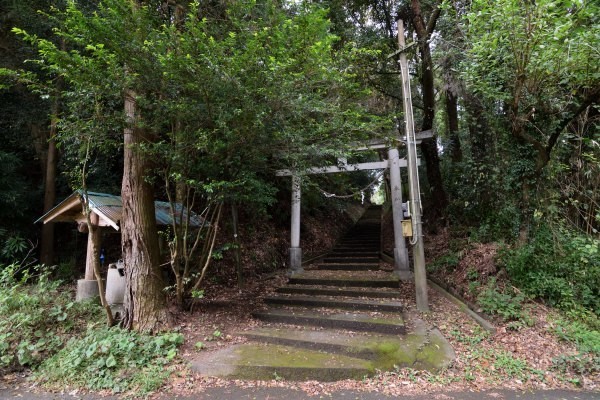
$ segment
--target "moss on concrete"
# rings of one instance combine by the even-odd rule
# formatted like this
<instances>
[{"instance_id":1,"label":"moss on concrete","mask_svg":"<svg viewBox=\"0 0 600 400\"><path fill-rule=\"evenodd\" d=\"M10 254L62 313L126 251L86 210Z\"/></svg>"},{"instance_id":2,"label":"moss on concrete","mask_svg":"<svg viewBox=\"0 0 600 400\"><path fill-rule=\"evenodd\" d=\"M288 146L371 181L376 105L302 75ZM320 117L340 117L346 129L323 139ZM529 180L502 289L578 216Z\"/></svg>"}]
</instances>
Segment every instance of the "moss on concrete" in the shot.
<instances>
[{"instance_id":1,"label":"moss on concrete","mask_svg":"<svg viewBox=\"0 0 600 400\"><path fill-rule=\"evenodd\" d=\"M373 364L369 361L342 355L333 354L284 346L270 345L243 344L234 346L213 352L206 352L192 362L192 369L203 375L242 379L260 379L267 380L277 378L296 381L309 380L331 381L350 378L359 379L374 372Z\"/></svg>"}]
</instances>

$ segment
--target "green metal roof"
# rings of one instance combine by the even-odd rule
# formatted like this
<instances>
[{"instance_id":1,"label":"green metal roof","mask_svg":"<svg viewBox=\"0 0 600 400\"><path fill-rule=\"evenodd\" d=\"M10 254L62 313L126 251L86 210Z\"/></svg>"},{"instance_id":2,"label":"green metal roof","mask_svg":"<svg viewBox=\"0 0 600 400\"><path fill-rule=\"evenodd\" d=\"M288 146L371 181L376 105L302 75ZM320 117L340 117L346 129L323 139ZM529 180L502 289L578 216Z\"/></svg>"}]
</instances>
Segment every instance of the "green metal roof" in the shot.
<instances>
[{"instance_id":1,"label":"green metal roof","mask_svg":"<svg viewBox=\"0 0 600 400\"><path fill-rule=\"evenodd\" d=\"M87 197L91 211L97 214L109 225L118 230L119 228L118 224L122 217L122 200L120 196L96 192L87 192ZM77 220L77 212L83 207L84 195L83 191L79 190L72 194L37 220L34 222L37 223L42 221L45 223L56 218L58 221L73 220ZM157 225L171 225L173 220L171 214L170 204L167 202L155 201L155 213ZM202 226L203 218L192 212L189 219L190 227L198 227ZM182 215L182 207L180 203L175 203L174 208L176 216L176 220L179 224L180 215L185 222L188 217L185 210ZM58 218L63 215L67 215L60 218Z\"/></svg>"}]
</instances>

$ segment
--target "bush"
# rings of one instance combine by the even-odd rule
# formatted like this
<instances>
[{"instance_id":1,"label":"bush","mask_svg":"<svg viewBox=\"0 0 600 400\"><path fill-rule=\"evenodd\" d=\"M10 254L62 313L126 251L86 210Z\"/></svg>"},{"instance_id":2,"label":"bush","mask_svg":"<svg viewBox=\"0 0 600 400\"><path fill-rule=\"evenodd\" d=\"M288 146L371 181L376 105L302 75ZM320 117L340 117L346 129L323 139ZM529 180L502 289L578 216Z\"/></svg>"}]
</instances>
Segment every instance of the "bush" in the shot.
<instances>
[{"instance_id":1,"label":"bush","mask_svg":"<svg viewBox=\"0 0 600 400\"><path fill-rule=\"evenodd\" d=\"M547 224L537 228L533 234L528 244L512 249L506 249L500 253L500 261L506 268L509 275L513 282L518 282L519 287L529 296L543 299L552 305L565 310L570 310L579 305L598 314L600 309L600 241L562 228L553 230Z\"/></svg>"},{"instance_id":2,"label":"bush","mask_svg":"<svg viewBox=\"0 0 600 400\"><path fill-rule=\"evenodd\" d=\"M44 359L62 348L70 336L86 329L81 322L91 319L98 319L100 315L100 307L89 302L73 302L70 293L62 288L59 281L49 281L50 269L45 267L36 267L24 270L16 264L0 268L0 336L0 372L25 367L35 367Z\"/></svg>"},{"instance_id":3,"label":"bush","mask_svg":"<svg viewBox=\"0 0 600 400\"><path fill-rule=\"evenodd\" d=\"M497 287L495 278L490 278L487 284L477 298L478 303L485 313L499 315L505 321L519 321L528 322L528 317L523 308L523 303L526 299L522 293L517 293L509 287L501 290Z\"/></svg>"},{"instance_id":4,"label":"bush","mask_svg":"<svg viewBox=\"0 0 600 400\"><path fill-rule=\"evenodd\" d=\"M581 311L575 312L571 312L567 318L562 317L557 319L554 331L557 336L563 340L574 343L579 353L572 355L562 355L553 360L554 367L560 371L578 374L596 374L600 373L600 330L598 330L600 322L596 316L585 311Z\"/></svg>"},{"instance_id":5,"label":"bush","mask_svg":"<svg viewBox=\"0 0 600 400\"><path fill-rule=\"evenodd\" d=\"M109 389L115 392L120 392L135 389L137 394L146 394L159 388L170 374L164 367L177 356L177 348L183 341L183 336L178 333L168 333L156 336L151 336L114 327L110 328L90 328L83 338L74 338L59 352L44 362L36 373L36 378L50 387L60 387L69 386L84 387L94 390Z\"/></svg>"}]
</instances>

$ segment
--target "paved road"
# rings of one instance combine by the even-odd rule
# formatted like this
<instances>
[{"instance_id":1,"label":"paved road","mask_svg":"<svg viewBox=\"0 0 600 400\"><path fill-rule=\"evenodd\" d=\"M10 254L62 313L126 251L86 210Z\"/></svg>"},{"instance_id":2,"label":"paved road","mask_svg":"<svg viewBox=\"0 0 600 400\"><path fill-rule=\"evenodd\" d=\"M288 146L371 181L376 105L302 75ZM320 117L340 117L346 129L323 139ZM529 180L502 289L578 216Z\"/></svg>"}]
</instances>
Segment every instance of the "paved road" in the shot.
<instances>
[{"instance_id":1,"label":"paved road","mask_svg":"<svg viewBox=\"0 0 600 400\"><path fill-rule=\"evenodd\" d=\"M391 397L372 392L367 393L359 392L336 392L329 395L309 396L305 393L297 390L278 388L264 388L246 389L235 387L227 387L225 388L211 388L201 393L187 397L174 397L167 394L160 395L160 399L189 400L201 400L205 399L214 400L313 400L319 399L360 400L400 399L407 400L550 400L600 400L600 392L586 392L558 390L530 392L522 392L502 390L481 392L453 392L412 396ZM116 400L120 397L101 397L93 395L78 396L43 393L34 393L23 390L6 389L0 389L0 399L43 400Z\"/></svg>"}]
</instances>

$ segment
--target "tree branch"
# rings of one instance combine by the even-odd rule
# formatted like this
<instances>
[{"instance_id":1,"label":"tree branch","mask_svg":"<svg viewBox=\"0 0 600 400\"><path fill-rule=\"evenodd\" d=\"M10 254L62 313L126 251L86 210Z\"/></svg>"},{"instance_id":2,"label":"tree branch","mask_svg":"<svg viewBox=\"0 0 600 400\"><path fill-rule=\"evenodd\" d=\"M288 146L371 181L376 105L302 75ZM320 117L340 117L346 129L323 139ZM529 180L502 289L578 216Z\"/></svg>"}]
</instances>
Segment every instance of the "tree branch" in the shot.
<instances>
[{"instance_id":1,"label":"tree branch","mask_svg":"<svg viewBox=\"0 0 600 400\"><path fill-rule=\"evenodd\" d=\"M427 23L427 27L426 29L428 37L430 37L434 30L438 19L441 13L440 3L437 3Z\"/></svg>"},{"instance_id":2,"label":"tree branch","mask_svg":"<svg viewBox=\"0 0 600 400\"><path fill-rule=\"evenodd\" d=\"M600 87L596 87L587 94L577 108L573 107L574 108L571 114L563 119L555 130L550 137L547 145L545 149L546 154L549 159L551 153L557 142L560 135L568 125L569 125L590 106L596 104L600 104Z\"/></svg>"}]
</instances>

